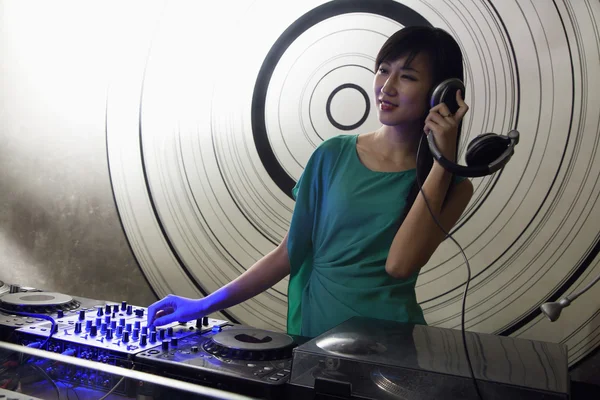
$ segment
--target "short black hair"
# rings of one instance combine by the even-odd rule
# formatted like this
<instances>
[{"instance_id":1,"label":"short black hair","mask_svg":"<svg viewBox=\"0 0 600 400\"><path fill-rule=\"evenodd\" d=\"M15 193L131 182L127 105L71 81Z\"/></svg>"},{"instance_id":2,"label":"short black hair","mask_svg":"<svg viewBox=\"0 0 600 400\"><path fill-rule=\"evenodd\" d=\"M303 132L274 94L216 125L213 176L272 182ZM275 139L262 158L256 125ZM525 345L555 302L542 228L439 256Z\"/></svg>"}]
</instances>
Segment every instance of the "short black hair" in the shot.
<instances>
[{"instance_id":1,"label":"short black hair","mask_svg":"<svg viewBox=\"0 0 600 400\"><path fill-rule=\"evenodd\" d=\"M443 29L426 26L409 26L398 31L388 38L380 50L376 58L375 73L384 61L391 62L403 57L407 56L405 66L410 66L410 64L419 53L423 53L427 55L430 63L434 86L449 78L457 78L464 82L463 57L460 47L453 37Z\"/></svg>"}]
</instances>

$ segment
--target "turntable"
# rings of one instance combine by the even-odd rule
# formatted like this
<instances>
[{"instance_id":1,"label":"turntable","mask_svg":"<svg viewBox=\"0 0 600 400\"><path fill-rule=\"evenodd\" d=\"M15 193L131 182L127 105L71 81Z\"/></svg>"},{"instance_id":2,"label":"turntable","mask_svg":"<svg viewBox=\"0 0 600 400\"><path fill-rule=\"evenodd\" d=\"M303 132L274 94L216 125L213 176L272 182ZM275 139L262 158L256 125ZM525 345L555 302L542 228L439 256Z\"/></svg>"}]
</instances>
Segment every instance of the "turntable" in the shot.
<instances>
[{"instance_id":1,"label":"turntable","mask_svg":"<svg viewBox=\"0 0 600 400\"><path fill-rule=\"evenodd\" d=\"M95 306L102 303L97 300L70 296L65 294L50 292L44 292L31 288L27 288L26 291L17 291L13 293L5 294L0 297L0 339L5 340L7 335L15 329L45 321L36 317L20 315L21 313L34 314L40 314L60 318L67 315L78 313L79 311L88 309L93 312Z\"/></svg>"},{"instance_id":2,"label":"turntable","mask_svg":"<svg viewBox=\"0 0 600 400\"><path fill-rule=\"evenodd\" d=\"M136 355L135 361L151 368L151 372L165 375L242 394L265 398L281 398L290 373L292 351L298 344L306 342L308 338L297 337L278 332L273 332L241 325L225 324L205 333L196 333L178 341L178 343L164 344Z\"/></svg>"},{"instance_id":3,"label":"turntable","mask_svg":"<svg viewBox=\"0 0 600 400\"><path fill-rule=\"evenodd\" d=\"M0 310L8 313L19 312L42 314L49 314L56 313L60 310L65 311L70 311L79 308L80 304L77 300L70 296L64 294L49 292L25 292L21 293L13 293L0 297Z\"/></svg>"},{"instance_id":4,"label":"turntable","mask_svg":"<svg viewBox=\"0 0 600 400\"><path fill-rule=\"evenodd\" d=\"M366 318L354 317L325 333L297 347L294 351L288 399L408 399L412 400L429 399L465 400L478 398L472 381L463 346L461 331ZM564 345L478 333L467 332L467 342L476 378L484 398L539 399L569 399L567 351Z\"/></svg>"}]
</instances>

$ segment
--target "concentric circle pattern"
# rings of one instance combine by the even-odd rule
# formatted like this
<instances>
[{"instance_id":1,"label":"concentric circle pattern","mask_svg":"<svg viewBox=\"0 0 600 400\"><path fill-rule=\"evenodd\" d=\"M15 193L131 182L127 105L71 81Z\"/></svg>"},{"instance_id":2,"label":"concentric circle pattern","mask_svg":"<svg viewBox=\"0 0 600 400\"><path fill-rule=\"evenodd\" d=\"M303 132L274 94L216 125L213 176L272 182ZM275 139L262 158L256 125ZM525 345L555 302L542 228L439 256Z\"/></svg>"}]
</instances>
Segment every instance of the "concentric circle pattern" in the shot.
<instances>
[{"instance_id":1,"label":"concentric circle pattern","mask_svg":"<svg viewBox=\"0 0 600 400\"><path fill-rule=\"evenodd\" d=\"M169 2L157 17L155 30L139 37L134 50L125 55L107 98L107 145L113 188L123 226L142 269L159 295L173 293L197 298L214 291L240 275L279 243L287 231L294 205L290 192L316 145L335 135L365 132L378 128L372 85L375 55L387 37L404 26L428 24L446 29L458 40L465 57L466 102L471 106L462 129L461 155L472 138L484 132L506 133L515 127L522 135L514 157L500 174L473 180L476 194L453 232L469 258L473 273L465 317L470 330L567 343L572 365L584 357L600 343L600 284L582 296L553 324L540 315L539 305L577 291L599 274L600 224L599 184L600 93L593 89L600 79L599 25L600 7L595 1L475 1L416 0L399 2L389 0L277 2L241 0L191 9ZM419 274L417 293L429 325L458 328L467 267L455 246L446 240ZM268 329L285 329L287 278L264 293L228 310L225 317Z\"/></svg>"}]
</instances>

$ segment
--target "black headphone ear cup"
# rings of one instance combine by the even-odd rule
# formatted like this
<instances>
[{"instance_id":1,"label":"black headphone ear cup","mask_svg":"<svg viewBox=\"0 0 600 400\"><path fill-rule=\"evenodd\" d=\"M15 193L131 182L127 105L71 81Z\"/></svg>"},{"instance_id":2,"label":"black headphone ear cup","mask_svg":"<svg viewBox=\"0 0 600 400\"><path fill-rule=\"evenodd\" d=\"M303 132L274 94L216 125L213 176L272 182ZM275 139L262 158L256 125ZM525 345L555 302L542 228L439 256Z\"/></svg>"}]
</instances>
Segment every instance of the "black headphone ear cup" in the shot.
<instances>
[{"instance_id":1,"label":"black headphone ear cup","mask_svg":"<svg viewBox=\"0 0 600 400\"><path fill-rule=\"evenodd\" d=\"M500 157L510 144L510 138L492 133L487 133L479 136L472 140L468 146L465 158L465 161L468 166L481 166L488 165Z\"/></svg>"}]
</instances>

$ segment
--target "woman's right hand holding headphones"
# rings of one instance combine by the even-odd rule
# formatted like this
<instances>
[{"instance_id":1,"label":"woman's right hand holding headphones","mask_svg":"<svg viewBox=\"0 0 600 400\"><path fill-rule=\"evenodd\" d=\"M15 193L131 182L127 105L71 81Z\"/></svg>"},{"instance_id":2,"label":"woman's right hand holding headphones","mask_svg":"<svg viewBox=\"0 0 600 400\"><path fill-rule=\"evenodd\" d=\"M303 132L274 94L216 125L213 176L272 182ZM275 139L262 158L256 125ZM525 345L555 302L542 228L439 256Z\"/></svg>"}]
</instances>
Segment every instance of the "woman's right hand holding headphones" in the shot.
<instances>
[{"instance_id":1,"label":"woman's right hand holding headphones","mask_svg":"<svg viewBox=\"0 0 600 400\"><path fill-rule=\"evenodd\" d=\"M457 142L458 127L460 122L469 109L469 106L465 103L460 90L456 90L456 101L460 108L453 115L445 103L441 103L431 108L425 122L424 130L426 134L434 133L437 146L444 158L455 163L455 158Z\"/></svg>"}]
</instances>

